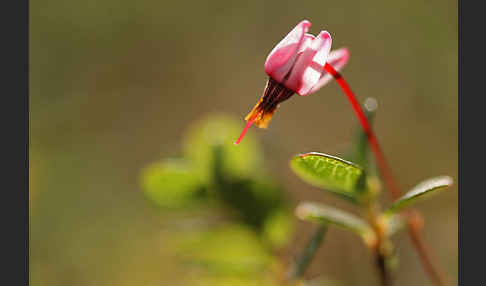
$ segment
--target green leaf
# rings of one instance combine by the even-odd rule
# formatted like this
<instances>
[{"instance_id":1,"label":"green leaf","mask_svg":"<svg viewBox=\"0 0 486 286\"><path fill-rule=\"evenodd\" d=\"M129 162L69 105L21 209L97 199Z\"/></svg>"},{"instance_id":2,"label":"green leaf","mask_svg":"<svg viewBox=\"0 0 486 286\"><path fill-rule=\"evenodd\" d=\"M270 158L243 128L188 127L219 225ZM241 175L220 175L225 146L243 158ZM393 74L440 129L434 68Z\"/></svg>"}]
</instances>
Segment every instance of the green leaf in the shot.
<instances>
[{"instance_id":1,"label":"green leaf","mask_svg":"<svg viewBox=\"0 0 486 286\"><path fill-rule=\"evenodd\" d=\"M160 207L171 208L184 206L195 199L202 186L200 179L192 172L189 166L185 161L178 159L174 159L156 163L155 163L147 167L142 171L141 178L142 187L145 194L150 200Z\"/></svg>"},{"instance_id":2,"label":"green leaf","mask_svg":"<svg viewBox=\"0 0 486 286\"><path fill-rule=\"evenodd\" d=\"M305 203L300 203L296 209L296 216L303 220L312 221L335 225L344 229L352 231L362 237L366 243L372 243L375 239L375 235L373 229L369 225L369 224L357 216L335 208L321 204L310 202L303 202Z\"/></svg>"},{"instance_id":3,"label":"green leaf","mask_svg":"<svg viewBox=\"0 0 486 286\"><path fill-rule=\"evenodd\" d=\"M397 200L386 210L385 214L391 215L400 211L404 208L413 204L420 200L428 197L439 192L452 185L453 181L452 177L446 176L441 176L439 177L432 178L422 182L413 188L413 189Z\"/></svg>"},{"instance_id":4,"label":"green leaf","mask_svg":"<svg viewBox=\"0 0 486 286\"><path fill-rule=\"evenodd\" d=\"M184 152L185 158L190 160L194 167L194 171L198 174L203 181L208 183L213 179L214 153L215 148L221 148L220 152L224 157L222 161L223 165L221 170L225 176L230 175L234 177L247 177L260 172L263 156L261 148L259 144L252 135L251 129L242 142L237 147L234 143L244 126L244 120L237 121L233 118L225 115L212 115L193 124L185 135L184 146Z\"/></svg>"},{"instance_id":5,"label":"green leaf","mask_svg":"<svg viewBox=\"0 0 486 286\"><path fill-rule=\"evenodd\" d=\"M355 164L333 156L314 152L303 154L294 157L291 161L291 167L296 174L303 180L312 185L317 187L322 188L341 195L355 202L360 200L360 193L364 190L365 184L365 173L363 169Z\"/></svg>"}]
</instances>

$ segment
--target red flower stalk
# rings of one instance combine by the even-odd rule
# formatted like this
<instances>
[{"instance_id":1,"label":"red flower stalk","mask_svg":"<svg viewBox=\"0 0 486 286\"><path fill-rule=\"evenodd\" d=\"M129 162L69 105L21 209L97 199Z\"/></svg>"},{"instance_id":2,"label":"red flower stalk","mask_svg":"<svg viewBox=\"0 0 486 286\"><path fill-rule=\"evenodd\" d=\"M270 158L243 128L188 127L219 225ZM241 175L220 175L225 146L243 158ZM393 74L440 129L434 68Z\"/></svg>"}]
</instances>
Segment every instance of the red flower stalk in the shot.
<instances>
[{"instance_id":1,"label":"red flower stalk","mask_svg":"<svg viewBox=\"0 0 486 286\"><path fill-rule=\"evenodd\" d=\"M350 102L352 107L356 114L364 132L367 136L369 144L384 180L387 187L392 193L393 199L397 199L400 195L400 191L398 186L391 172L391 170L387 163L384 155L376 137L366 116L361 106L347 83L341 75L330 65L326 64L324 68L328 73L332 75L340 86Z\"/></svg>"},{"instance_id":2,"label":"red flower stalk","mask_svg":"<svg viewBox=\"0 0 486 286\"><path fill-rule=\"evenodd\" d=\"M373 153L381 174L387 187L391 192L393 199L397 199L400 195L400 190L387 163L381 148L368 120L354 94L345 80L331 65L327 64L323 67L327 72L333 76L349 100L359 120L363 130L367 136L369 144ZM446 279L443 271L433 263L425 241L420 237L420 228L414 222L421 219L421 215L417 211L411 210L404 215L408 216L408 232L414 247L418 253L425 270L433 282L437 285L446 285Z\"/></svg>"}]
</instances>

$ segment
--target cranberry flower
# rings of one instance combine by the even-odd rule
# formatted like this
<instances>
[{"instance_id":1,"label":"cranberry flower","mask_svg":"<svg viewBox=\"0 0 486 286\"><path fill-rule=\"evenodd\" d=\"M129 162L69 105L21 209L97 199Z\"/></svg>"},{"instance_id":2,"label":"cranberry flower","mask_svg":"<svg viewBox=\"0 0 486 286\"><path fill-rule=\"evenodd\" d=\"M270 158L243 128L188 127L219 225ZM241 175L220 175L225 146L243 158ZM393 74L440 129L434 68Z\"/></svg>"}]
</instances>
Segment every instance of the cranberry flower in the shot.
<instances>
[{"instance_id":1,"label":"cranberry flower","mask_svg":"<svg viewBox=\"0 0 486 286\"><path fill-rule=\"evenodd\" d=\"M334 77L349 101L361 125L381 174L387 187L390 191L393 198L397 199L400 195L400 189L387 163L385 156L366 116L360 104L348 84L338 71L346 64L349 58L349 51L345 48L330 52L332 40L328 31L323 31L316 37L307 33L311 23L305 19L297 25L270 53L265 63L265 72L270 76L262 96L257 104L246 117L247 124L235 144L239 143L249 128L253 123L261 128L265 128L268 124L279 104L288 99L295 93L301 96L308 95L317 91ZM409 233L427 271L438 285L444 285L443 278L441 274L432 263L413 220L417 214L415 211L409 211Z\"/></svg>"},{"instance_id":2,"label":"cranberry flower","mask_svg":"<svg viewBox=\"0 0 486 286\"><path fill-rule=\"evenodd\" d=\"M239 143L248 129L253 123L260 128L266 128L275 111L280 103L288 99L295 93L301 96L309 95L315 92L331 80L334 77L324 70L326 63L332 66L336 70L340 70L347 62L349 58L349 52L345 47L334 51L330 51L332 42L330 34L326 31L322 31L316 36L306 33L311 25L308 20L303 20L279 43L273 49L268 56L265 63L264 68L269 78L262 96L250 113L246 117L247 125L236 142L235 145Z\"/></svg>"}]
</instances>

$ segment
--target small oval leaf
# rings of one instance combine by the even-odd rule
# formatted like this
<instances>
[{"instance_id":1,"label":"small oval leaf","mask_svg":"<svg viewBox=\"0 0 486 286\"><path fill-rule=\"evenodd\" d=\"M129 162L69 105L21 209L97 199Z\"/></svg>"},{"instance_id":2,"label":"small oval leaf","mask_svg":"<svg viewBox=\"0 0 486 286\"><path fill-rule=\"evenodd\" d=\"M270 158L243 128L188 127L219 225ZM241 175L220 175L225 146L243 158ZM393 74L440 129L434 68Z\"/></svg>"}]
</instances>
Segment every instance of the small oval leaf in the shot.
<instances>
[{"instance_id":1,"label":"small oval leaf","mask_svg":"<svg viewBox=\"0 0 486 286\"><path fill-rule=\"evenodd\" d=\"M365 173L363 169L355 164L333 156L320 153L313 152L302 154L295 157L291 160L291 166L293 170L301 179L314 186L325 189L343 196L355 202L359 201L360 192L364 191L365 183Z\"/></svg>"},{"instance_id":2,"label":"small oval leaf","mask_svg":"<svg viewBox=\"0 0 486 286\"><path fill-rule=\"evenodd\" d=\"M303 220L312 221L335 225L351 231L362 237L366 243L372 243L375 238L374 232L367 222L354 215L332 207L321 204L310 202L305 202L298 205L295 212L297 217Z\"/></svg>"},{"instance_id":3,"label":"small oval leaf","mask_svg":"<svg viewBox=\"0 0 486 286\"><path fill-rule=\"evenodd\" d=\"M417 185L410 191L397 200L386 210L385 214L390 215L394 214L406 207L417 202L418 201L427 197L430 195L438 193L438 191L444 190L447 187L451 186L453 182L452 178L448 176L441 176L426 180Z\"/></svg>"}]
</instances>

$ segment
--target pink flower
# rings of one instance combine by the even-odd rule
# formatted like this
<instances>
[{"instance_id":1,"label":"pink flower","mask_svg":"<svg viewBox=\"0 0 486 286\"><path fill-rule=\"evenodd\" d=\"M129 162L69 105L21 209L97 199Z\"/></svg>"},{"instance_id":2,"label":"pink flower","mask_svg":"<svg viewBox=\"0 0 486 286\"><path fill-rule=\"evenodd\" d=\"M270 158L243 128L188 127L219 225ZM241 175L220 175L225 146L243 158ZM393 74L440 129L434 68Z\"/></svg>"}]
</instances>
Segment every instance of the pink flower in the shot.
<instances>
[{"instance_id":1,"label":"pink flower","mask_svg":"<svg viewBox=\"0 0 486 286\"><path fill-rule=\"evenodd\" d=\"M245 119L248 123L236 143L237 145L253 122L260 128L266 128L275 111L280 103L288 99L295 93L301 96L310 95L318 90L332 79L332 75L328 74L324 69L326 62L336 70L340 70L347 62L349 58L349 52L345 47L334 51L330 51L332 42L330 34L326 31L322 31L316 36L306 33L311 25L308 20L303 20L279 43L273 49L268 56L264 66L265 72L270 76L263 94L259 101Z\"/></svg>"}]
</instances>

